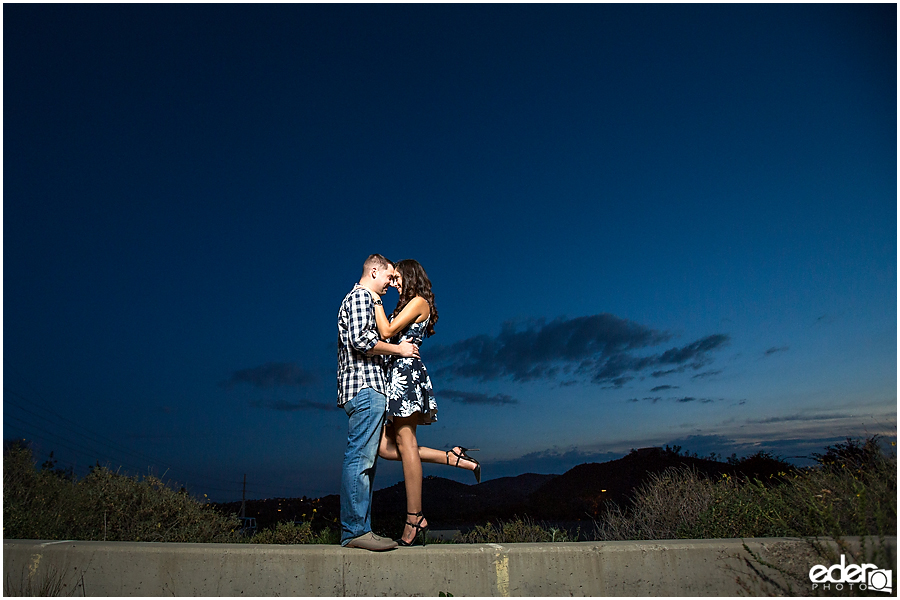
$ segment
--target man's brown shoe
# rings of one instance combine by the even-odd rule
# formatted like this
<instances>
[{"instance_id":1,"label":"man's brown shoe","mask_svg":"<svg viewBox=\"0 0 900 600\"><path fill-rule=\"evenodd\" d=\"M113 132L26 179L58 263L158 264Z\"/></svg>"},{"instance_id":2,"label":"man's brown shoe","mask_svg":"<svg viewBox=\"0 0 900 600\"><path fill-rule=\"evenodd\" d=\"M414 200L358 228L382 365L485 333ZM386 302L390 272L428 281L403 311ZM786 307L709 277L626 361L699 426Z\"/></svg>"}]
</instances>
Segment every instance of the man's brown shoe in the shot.
<instances>
[{"instance_id":1,"label":"man's brown shoe","mask_svg":"<svg viewBox=\"0 0 900 600\"><path fill-rule=\"evenodd\" d=\"M371 531L354 539L347 543L346 547L366 549L372 551L384 551L396 548L399 545L394 541L389 539L376 537Z\"/></svg>"}]
</instances>

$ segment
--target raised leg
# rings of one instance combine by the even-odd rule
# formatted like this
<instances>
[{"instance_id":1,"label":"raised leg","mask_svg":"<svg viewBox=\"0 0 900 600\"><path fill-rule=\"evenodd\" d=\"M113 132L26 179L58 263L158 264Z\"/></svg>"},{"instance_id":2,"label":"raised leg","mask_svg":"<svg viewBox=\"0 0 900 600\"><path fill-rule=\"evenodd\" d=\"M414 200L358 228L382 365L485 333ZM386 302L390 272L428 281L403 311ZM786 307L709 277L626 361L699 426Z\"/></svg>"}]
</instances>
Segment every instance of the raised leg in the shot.
<instances>
[{"instance_id":1,"label":"raised leg","mask_svg":"<svg viewBox=\"0 0 900 600\"><path fill-rule=\"evenodd\" d=\"M462 459L457 466L457 457L450 453L448 461L448 451L438 450L417 445L420 462L435 464L455 466L467 470L475 470L476 464ZM388 460L397 461L401 460L401 455L397 445L395 426L390 423L386 423L382 431L379 446L379 457ZM455 446L452 450L461 454L461 447Z\"/></svg>"}]
</instances>

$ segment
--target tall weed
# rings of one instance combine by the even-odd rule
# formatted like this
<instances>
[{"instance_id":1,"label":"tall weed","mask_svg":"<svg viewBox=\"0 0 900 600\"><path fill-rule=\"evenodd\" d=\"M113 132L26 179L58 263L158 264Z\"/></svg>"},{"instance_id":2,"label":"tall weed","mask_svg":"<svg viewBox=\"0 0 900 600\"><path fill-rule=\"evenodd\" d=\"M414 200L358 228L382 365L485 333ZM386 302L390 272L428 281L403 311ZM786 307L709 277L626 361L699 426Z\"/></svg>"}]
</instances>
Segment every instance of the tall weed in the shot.
<instances>
[{"instance_id":1,"label":"tall weed","mask_svg":"<svg viewBox=\"0 0 900 600\"><path fill-rule=\"evenodd\" d=\"M123 475L102 467L96 467L81 480L65 477L49 469L36 470L31 451L21 447L10 447L4 453L3 508L3 538L26 539L53 539L174 542L218 542L237 541L236 529L240 526L236 517L223 515L185 493L174 491L153 475L142 478Z\"/></svg>"},{"instance_id":2,"label":"tall weed","mask_svg":"<svg viewBox=\"0 0 900 600\"><path fill-rule=\"evenodd\" d=\"M601 519L595 522L594 539L606 540L673 539L679 537L679 531L686 522L696 522L714 500L715 486L709 479L689 468L676 469L672 468L652 476L636 492L632 506L624 509L612 504Z\"/></svg>"},{"instance_id":3,"label":"tall weed","mask_svg":"<svg viewBox=\"0 0 900 600\"><path fill-rule=\"evenodd\" d=\"M340 544L340 533L328 527L318 532L312 529L312 521L305 521L301 523L285 522L279 522L272 528L265 529L248 538L241 540L253 544Z\"/></svg>"},{"instance_id":4,"label":"tall weed","mask_svg":"<svg viewBox=\"0 0 900 600\"><path fill-rule=\"evenodd\" d=\"M830 449L820 466L759 479L724 476L717 480L712 480L687 469L670 470L654 476L638 490L630 506L623 508L613 505L595 524L595 538L599 540L745 538L753 537L860 536L897 535L896 501L897 487L897 455L886 456L874 441L859 444L849 442ZM864 456L860 456L859 448L865 448ZM848 460L840 460L843 451Z\"/></svg>"},{"instance_id":5,"label":"tall weed","mask_svg":"<svg viewBox=\"0 0 900 600\"><path fill-rule=\"evenodd\" d=\"M528 517L522 519L518 518L511 521L499 521L496 525L489 522L483 525L478 525L470 531L464 534L458 534L453 541L459 543L500 543L569 542L578 540L578 534L572 536L565 530L539 524Z\"/></svg>"}]
</instances>

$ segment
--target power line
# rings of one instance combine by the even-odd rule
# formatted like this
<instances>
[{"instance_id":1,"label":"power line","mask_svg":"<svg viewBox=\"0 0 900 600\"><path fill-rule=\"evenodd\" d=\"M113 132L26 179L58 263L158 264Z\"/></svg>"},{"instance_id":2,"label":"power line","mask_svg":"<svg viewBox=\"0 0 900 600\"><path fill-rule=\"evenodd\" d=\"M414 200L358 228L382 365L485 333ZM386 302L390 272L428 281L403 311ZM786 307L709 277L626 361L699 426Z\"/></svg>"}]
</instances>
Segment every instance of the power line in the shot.
<instances>
[{"instance_id":1,"label":"power line","mask_svg":"<svg viewBox=\"0 0 900 600\"><path fill-rule=\"evenodd\" d=\"M112 440L87 428L47 407L47 402L36 402L30 398L4 385L3 389L7 396L4 401L16 408L54 427L64 427L69 435L73 434L81 441L74 441L66 436L51 432L35 423L10 415L6 417L26 426L23 430L34 438L78 454L99 455L121 453L141 461L149 461L147 470L125 462L120 465L132 470L136 473L144 473L153 469L165 469L163 476L172 470L186 479L181 485L193 488L196 494L202 491L238 494L242 483L201 474L189 468L174 467L162 461L135 450L127 448ZM296 493L281 493L295 488L291 485L289 489L276 485L270 485L257 483L254 487L276 493L264 493L260 491L248 490L252 493L268 497L295 497ZM41 397L22 375L16 371L17 377L39 397ZM46 414L41 414L8 397L9 394ZM307 490L308 494L327 495L329 490ZM34 434L33 428L43 432L52 438ZM193 483L187 483L188 476ZM229 487L218 487L222 484ZM42 452L43 456L50 456Z\"/></svg>"},{"instance_id":2,"label":"power line","mask_svg":"<svg viewBox=\"0 0 900 600\"><path fill-rule=\"evenodd\" d=\"M62 425L69 424L79 428L74 431L84 437L94 442L139 459L152 461L156 460L144 454L121 447L115 442L83 427L82 425L64 417L42 405L43 410L64 422ZM35 412L10 399L9 403L26 412L34 416L49 422L55 425L59 425L44 415ZM28 402L31 400L5 386L4 391L13 395L24 401Z\"/></svg>"},{"instance_id":3,"label":"power line","mask_svg":"<svg viewBox=\"0 0 900 600\"><path fill-rule=\"evenodd\" d=\"M111 450L142 460L150 461L148 468L165 468L165 472L174 471L182 475L190 477L199 483L191 484L191 487L201 487L211 491L232 492L238 488L239 483L197 473L190 469L174 467L145 454L125 448L106 437L89 430L44 406L39 407L63 423L56 422L46 416L35 412L7 397L6 401L13 406L56 427L65 427L67 423L77 427L73 431L82 438L81 442L74 441L63 435L49 431L34 423L8 414L8 418L23 424L29 428L34 428L57 439L52 440L42 436L33 436L49 444L55 444L72 452L94 454L112 454ZM4 386L4 391L26 402L37 404L19 393ZM226 489L204 485L203 482L217 482L236 487ZM141 474L145 470L132 464L121 461L121 465ZM98 451L95 444L104 450ZM33 430L29 430L28 434L33 434Z\"/></svg>"},{"instance_id":4,"label":"power line","mask_svg":"<svg viewBox=\"0 0 900 600\"><path fill-rule=\"evenodd\" d=\"M32 436L45 442L51 445L56 445L79 454L97 454L95 450L82 445L78 442L75 442L62 436L49 431L37 425L28 422L11 415L6 415L6 418L24 424L25 431L32 429ZM53 440L39 435L33 435L33 429L53 437ZM137 471L141 471L141 469L125 462L121 465Z\"/></svg>"},{"instance_id":5,"label":"power line","mask_svg":"<svg viewBox=\"0 0 900 600\"><path fill-rule=\"evenodd\" d=\"M182 474L203 481L217 482L221 484L240 486L238 482L212 477L195 472L191 469L174 467L162 461L142 453L125 448L106 437L91 431L79 424L61 415L42 405L41 408L63 422L77 427L76 433L103 447L117 451L138 459L148 461L166 469L166 471L176 471ZM13 400L9 400L10 404L34 416L49 422L54 425L60 426L45 416L32 411ZM21 394L4 385L4 391L11 394L24 401L36 404Z\"/></svg>"}]
</instances>

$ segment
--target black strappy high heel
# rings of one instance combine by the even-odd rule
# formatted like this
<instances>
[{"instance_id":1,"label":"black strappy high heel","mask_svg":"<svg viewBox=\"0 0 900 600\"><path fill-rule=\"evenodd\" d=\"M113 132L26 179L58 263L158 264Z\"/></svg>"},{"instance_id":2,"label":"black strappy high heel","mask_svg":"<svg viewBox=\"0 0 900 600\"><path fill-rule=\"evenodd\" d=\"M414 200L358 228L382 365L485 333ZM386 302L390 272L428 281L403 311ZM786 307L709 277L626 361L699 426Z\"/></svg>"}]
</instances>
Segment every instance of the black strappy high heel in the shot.
<instances>
[{"instance_id":1,"label":"black strappy high heel","mask_svg":"<svg viewBox=\"0 0 900 600\"><path fill-rule=\"evenodd\" d=\"M447 459L447 464L450 465L450 459L449 457L451 453L457 457L456 462L453 466L459 466L459 461L463 459L473 462L476 466L473 472L477 483L480 483L481 479L481 467L479 462L465 453L468 451L479 451L479 449L469 449L464 447L458 446L463 454L456 453L453 449L446 451Z\"/></svg>"},{"instance_id":2,"label":"black strappy high heel","mask_svg":"<svg viewBox=\"0 0 900 600\"><path fill-rule=\"evenodd\" d=\"M423 548L426 544L427 533L429 529L429 525L421 526L421 523L424 519L423 513L421 512L413 513L408 512L405 514L419 517L416 523L411 523L408 519L406 524L416 529L416 533L411 541L412 542L407 542L402 539L402 535L397 541L398 545L406 547L410 547L416 545L417 538L421 535L422 537L422 544Z\"/></svg>"}]
</instances>

